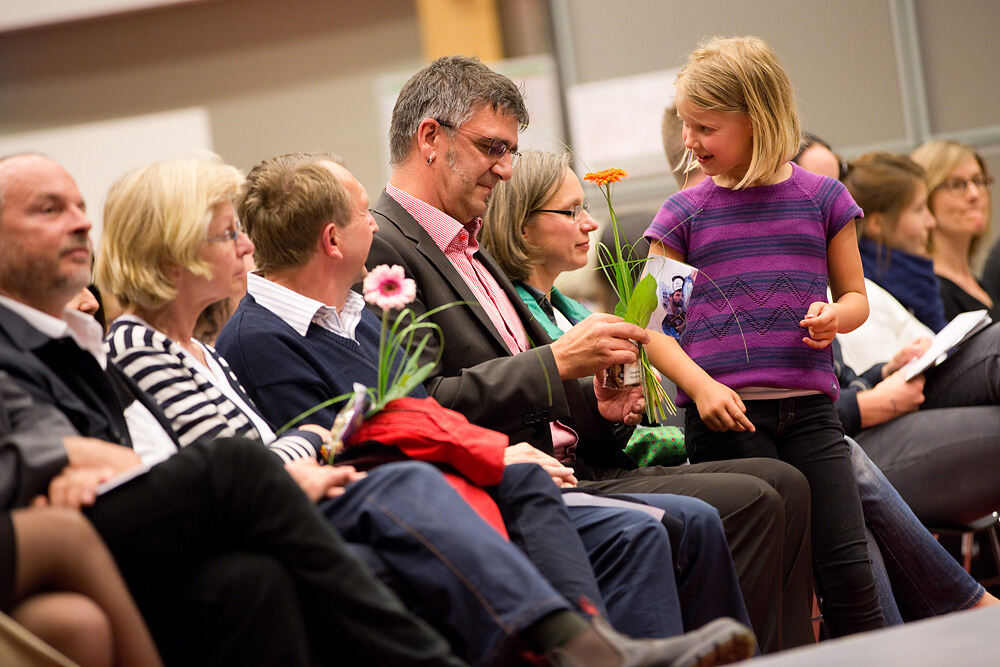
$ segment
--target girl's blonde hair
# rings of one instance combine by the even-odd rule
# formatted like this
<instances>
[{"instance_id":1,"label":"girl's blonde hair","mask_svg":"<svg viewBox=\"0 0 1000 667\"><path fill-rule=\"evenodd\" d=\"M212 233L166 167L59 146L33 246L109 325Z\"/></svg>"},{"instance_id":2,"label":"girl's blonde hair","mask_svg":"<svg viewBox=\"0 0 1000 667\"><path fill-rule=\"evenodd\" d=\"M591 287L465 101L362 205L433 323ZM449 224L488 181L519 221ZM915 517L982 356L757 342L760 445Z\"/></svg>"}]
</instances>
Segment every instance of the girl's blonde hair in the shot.
<instances>
[{"instance_id":1,"label":"girl's blonde hair","mask_svg":"<svg viewBox=\"0 0 1000 667\"><path fill-rule=\"evenodd\" d=\"M680 72L675 83L676 94L684 96L693 105L711 111L744 113L750 118L753 135L753 152L747 172L735 189L743 188L767 181L797 153L801 139L800 126L791 82L772 49L761 39L751 36L729 38L714 37L701 44L689 57L687 63Z\"/></svg>"}]
</instances>

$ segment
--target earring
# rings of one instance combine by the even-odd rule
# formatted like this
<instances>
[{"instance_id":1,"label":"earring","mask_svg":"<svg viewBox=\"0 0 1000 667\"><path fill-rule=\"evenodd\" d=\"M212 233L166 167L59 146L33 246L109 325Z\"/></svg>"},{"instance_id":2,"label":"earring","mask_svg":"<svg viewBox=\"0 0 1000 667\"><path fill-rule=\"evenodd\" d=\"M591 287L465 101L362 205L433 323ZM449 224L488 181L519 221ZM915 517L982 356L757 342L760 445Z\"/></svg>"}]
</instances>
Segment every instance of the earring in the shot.
<instances>
[{"instance_id":1,"label":"earring","mask_svg":"<svg viewBox=\"0 0 1000 667\"><path fill-rule=\"evenodd\" d=\"M432 154L427 160L426 162L427 166L430 166L434 160L435 158L436 157Z\"/></svg>"}]
</instances>

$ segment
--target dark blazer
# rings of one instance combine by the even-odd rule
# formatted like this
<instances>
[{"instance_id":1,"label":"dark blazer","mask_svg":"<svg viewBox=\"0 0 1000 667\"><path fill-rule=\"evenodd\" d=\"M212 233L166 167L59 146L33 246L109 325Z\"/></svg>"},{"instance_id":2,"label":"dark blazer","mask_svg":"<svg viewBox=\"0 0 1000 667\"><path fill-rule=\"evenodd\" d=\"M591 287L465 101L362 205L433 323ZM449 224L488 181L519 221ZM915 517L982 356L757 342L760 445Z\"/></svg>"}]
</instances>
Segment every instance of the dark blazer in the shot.
<instances>
[{"instance_id":1,"label":"dark blazer","mask_svg":"<svg viewBox=\"0 0 1000 667\"><path fill-rule=\"evenodd\" d=\"M588 465L634 468L633 464L621 451L632 429L603 420L598 411L591 378L561 382L547 335L525 306L509 280L488 253L481 249L476 256L497 280L518 312L533 348L525 352L513 355L465 282L427 232L384 190L372 211L379 225L366 266L399 264L416 283L417 295L411 306L417 314L453 302L465 302L434 314L430 319L442 328L444 352L441 361L426 384L429 393L441 404L464 414L471 422L508 434L512 443L526 441L548 453L553 453L549 422L556 419L577 431L580 438L576 456ZM440 347L435 343L424 349L423 360L434 361Z\"/></svg>"},{"instance_id":2,"label":"dark blazer","mask_svg":"<svg viewBox=\"0 0 1000 667\"><path fill-rule=\"evenodd\" d=\"M152 399L110 362L105 372L91 354L80 348L72 338L52 339L8 308L0 305L0 369L7 373L39 403L55 406L65 415L80 434L124 445L132 446L123 412L134 400L140 401L156 418L177 445L176 437L162 412Z\"/></svg>"},{"instance_id":3,"label":"dark blazer","mask_svg":"<svg viewBox=\"0 0 1000 667\"><path fill-rule=\"evenodd\" d=\"M62 441L63 436L77 434L69 422L54 406L35 403L26 391L4 372L0 370L0 509L6 510L27 505L37 495L47 493L49 481L69 463Z\"/></svg>"}]
</instances>

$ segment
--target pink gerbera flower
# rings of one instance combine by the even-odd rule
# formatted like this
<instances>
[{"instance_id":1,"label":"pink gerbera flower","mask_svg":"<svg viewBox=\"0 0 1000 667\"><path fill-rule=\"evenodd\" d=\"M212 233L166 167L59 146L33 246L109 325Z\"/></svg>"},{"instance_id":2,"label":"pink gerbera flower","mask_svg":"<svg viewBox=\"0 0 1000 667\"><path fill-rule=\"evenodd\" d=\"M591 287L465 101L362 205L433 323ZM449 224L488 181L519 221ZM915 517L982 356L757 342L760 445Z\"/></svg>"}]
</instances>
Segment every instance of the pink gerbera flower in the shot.
<instances>
[{"instance_id":1,"label":"pink gerbera flower","mask_svg":"<svg viewBox=\"0 0 1000 667\"><path fill-rule=\"evenodd\" d=\"M376 305L385 311L402 308L414 300L416 292L415 282L411 279L405 278L404 269L400 266L379 265L370 271L364 280L363 285L364 298L369 303Z\"/></svg>"}]
</instances>

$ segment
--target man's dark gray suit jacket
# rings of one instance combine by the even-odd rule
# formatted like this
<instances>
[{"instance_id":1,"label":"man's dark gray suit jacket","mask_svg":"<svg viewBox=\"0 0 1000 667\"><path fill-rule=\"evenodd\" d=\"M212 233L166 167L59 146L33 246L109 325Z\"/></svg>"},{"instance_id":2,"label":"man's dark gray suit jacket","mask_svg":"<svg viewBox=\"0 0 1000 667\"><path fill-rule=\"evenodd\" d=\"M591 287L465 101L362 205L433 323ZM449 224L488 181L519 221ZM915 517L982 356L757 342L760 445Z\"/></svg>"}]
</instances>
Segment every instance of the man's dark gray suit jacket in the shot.
<instances>
[{"instance_id":1,"label":"man's dark gray suit jacket","mask_svg":"<svg viewBox=\"0 0 1000 667\"><path fill-rule=\"evenodd\" d=\"M52 339L11 310L0 304L0 369L14 382L36 402L35 410L41 415L49 411L43 406L54 406L65 419L50 420L51 438L40 438L36 432L30 440L31 447L24 446L22 440L3 440L0 446L0 457L14 463L0 467L0 494L7 493L6 506L17 506L39 493L44 493L48 480L67 463L60 436L74 432L127 446L132 446L122 410L136 399L148 409L177 444L176 436L158 405L129 378L110 362L104 370L90 353L80 348L72 338ZM31 412L25 410L23 419L30 418ZM17 477L5 480L8 473Z\"/></svg>"},{"instance_id":2,"label":"man's dark gray suit jacket","mask_svg":"<svg viewBox=\"0 0 1000 667\"><path fill-rule=\"evenodd\" d=\"M441 362L425 385L430 395L444 406L462 413L473 423L508 434L512 443L526 441L549 454L553 452L549 421L556 420L574 429L580 438L577 450L578 466L629 468L636 467L621 451L632 429L608 422L598 413L592 378L561 382L546 333L524 305L508 278L486 251L480 249L476 256L496 279L516 309L533 348L513 355L465 281L426 231L384 190L372 211L379 226L367 262L369 268L382 264L403 266L406 276L416 281L417 295L411 306L417 315L450 302L465 302L432 315L430 319L442 328L443 350ZM440 349L435 341L424 350L423 361L433 361Z\"/></svg>"}]
</instances>

